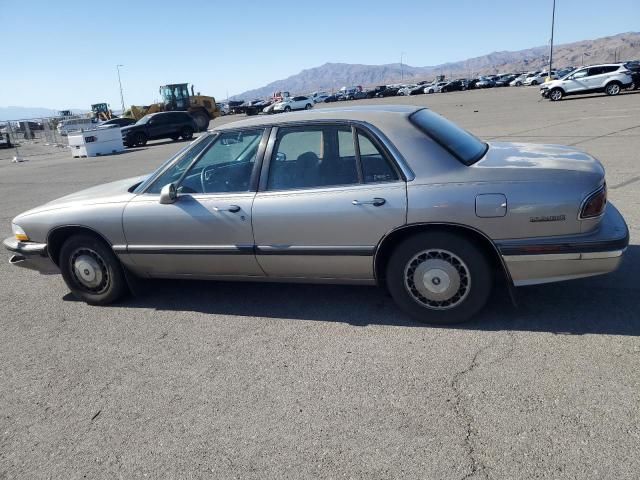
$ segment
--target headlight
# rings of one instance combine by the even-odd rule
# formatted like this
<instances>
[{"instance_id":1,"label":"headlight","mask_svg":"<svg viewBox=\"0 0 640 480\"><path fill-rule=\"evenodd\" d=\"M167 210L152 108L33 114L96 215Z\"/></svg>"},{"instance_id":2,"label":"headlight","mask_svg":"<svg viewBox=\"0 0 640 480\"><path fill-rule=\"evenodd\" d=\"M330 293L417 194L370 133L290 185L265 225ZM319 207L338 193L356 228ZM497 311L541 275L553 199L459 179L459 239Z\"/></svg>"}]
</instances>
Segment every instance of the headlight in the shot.
<instances>
[{"instance_id":1,"label":"headlight","mask_svg":"<svg viewBox=\"0 0 640 480\"><path fill-rule=\"evenodd\" d=\"M12 223L12 231L16 239L20 241L29 241L29 238L25 232L21 227L17 225Z\"/></svg>"}]
</instances>

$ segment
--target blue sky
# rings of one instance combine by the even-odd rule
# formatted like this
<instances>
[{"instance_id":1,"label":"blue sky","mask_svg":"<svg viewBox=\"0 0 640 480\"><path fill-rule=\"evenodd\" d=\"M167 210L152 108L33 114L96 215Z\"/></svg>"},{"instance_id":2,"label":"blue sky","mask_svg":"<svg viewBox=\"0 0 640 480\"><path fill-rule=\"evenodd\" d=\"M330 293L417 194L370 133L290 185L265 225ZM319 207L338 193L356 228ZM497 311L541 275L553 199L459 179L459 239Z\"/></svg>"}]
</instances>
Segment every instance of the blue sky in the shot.
<instances>
[{"instance_id":1,"label":"blue sky","mask_svg":"<svg viewBox=\"0 0 640 480\"><path fill-rule=\"evenodd\" d=\"M121 71L126 104L145 104L156 100L159 86L166 83L191 82L200 92L220 98L254 88L327 62L378 64L399 62L402 51L405 63L416 66L434 65L481 55L500 50L516 50L547 44L550 37L550 19L552 0L480 0L333 1L311 2L288 0L241 2L222 1L74 0L0 0L0 27L3 49L0 106L12 105L57 108L88 108L91 103L106 101L116 109L121 105L115 64L123 64ZM640 30L640 0L618 0L612 3L593 0L557 0L556 44Z\"/></svg>"}]
</instances>

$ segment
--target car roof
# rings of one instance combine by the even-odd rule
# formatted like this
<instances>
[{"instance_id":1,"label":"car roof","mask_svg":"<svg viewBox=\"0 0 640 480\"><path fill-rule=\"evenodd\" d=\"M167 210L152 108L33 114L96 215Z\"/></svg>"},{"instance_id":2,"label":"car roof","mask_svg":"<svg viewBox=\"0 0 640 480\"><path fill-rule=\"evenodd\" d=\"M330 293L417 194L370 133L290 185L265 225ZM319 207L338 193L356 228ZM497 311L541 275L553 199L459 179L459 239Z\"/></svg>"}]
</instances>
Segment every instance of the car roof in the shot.
<instances>
[{"instance_id":1,"label":"car roof","mask_svg":"<svg viewBox=\"0 0 640 480\"><path fill-rule=\"evenodd\" d=\"M212 130L218 131L249 127L260 126L290 122L333 120L350 120L368 122L375 124L401 117L408 117L413 113L425 107L406 105L369 105L367 106L357 106L326 108L274 115L264 115L247 119L240 120L216 127Z\"/></svg>"}]
</instances>

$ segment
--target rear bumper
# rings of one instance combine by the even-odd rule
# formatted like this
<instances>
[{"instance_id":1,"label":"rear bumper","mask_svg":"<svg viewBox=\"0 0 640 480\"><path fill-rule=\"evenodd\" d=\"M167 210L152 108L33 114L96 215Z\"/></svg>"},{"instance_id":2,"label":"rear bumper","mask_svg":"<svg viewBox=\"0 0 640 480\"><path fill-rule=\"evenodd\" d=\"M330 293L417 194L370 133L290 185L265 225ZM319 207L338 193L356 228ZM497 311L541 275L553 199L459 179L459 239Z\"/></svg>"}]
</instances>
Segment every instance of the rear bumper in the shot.
<instances>
[{"instance_id":1,"label":"rear bumper","mask_svg":"<svg viewBox=\"0 0 640 480\"><path fill-rule=\"evenodd\" d=\"M618 268L629 242L629 232L624 219L615 207L609 203L604 216L598 228L593 232L572 236L552 237L528 239L508 240L496 242L498 248L508 269L515 286L521 286L555 282L609 273Z\"/></svg>"},{"instance_id":2,"label":"rear bumper","mask_svg":"<svg viewBox=\"0 0 640 480\"><path fill-rule=\"evenodd\" d=\"M28 269L37 271L42 274L59 274L60 272L57 266L51 260L47 253L46 244L31 242L21 242L13 237L4 240L3 244L6 249L12 254L9 261L12 265Z\"/></svg>"}]
</instances>

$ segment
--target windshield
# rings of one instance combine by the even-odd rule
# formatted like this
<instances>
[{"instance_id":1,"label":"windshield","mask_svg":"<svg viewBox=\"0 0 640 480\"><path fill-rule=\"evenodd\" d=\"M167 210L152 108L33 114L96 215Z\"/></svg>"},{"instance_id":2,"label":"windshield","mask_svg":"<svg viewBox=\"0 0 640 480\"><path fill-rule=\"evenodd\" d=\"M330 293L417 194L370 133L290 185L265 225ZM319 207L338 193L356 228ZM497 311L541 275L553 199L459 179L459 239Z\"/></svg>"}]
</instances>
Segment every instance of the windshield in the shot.
<instances>
[{"instance_id":1,"label":"windshield","mask_svg":"<svg viewBox=\"0 0 640 480\"><path fill-rule=\"evenodd\" d=\"M142 125L148 123L149 119L153 116L151 115L145 115L136 122L136 125Z\"/></svg>"},{"instance_id":2,"label":"windshield","mask_svg":"<svg viewBox=\"0 0 640 480\"><path fill-rule=\"evenodd\" d=\"M167 167L175 161L180 162L179 158L184 157L190 157L182 159L185 161L185 168L196 155L205 148L208 143L205 139L211 139L213 135L209 134L204 134L180 150L174 155L167 160L157 169L143 182L135 189L133 193L142 193L152 181L158 178L159 174L164 171ZM192 152L188 156L184 153L188 151Z\"/></svg>"},{"instance_id":3,"label":"windshield","mask_svg":"<svg viewBox=\"0 0 640 480\"><path fill-rule=\"evenodd\" d=\"M484 156L488 146L470 133L441 116L427 109L422 109L411 115L410 119L413 124L466 165L470 165L474 163Z\"/></svg>"}]
</instances>

